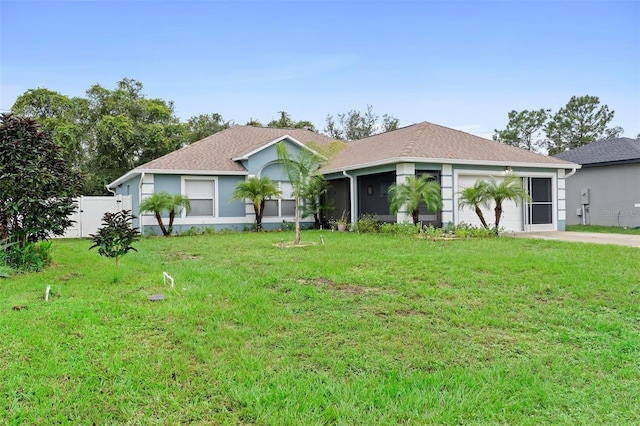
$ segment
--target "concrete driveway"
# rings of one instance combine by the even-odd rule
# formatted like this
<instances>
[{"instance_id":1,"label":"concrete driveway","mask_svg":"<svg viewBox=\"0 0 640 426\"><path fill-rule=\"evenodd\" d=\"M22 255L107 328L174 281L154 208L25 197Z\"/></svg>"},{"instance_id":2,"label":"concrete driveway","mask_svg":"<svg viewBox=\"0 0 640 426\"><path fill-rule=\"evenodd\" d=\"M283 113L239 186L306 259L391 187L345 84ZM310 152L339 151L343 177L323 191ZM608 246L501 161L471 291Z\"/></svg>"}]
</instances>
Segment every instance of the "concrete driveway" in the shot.
<instances>
[{"instance_id":1,"label":"concrete driveway","mask_svg":"<svg viewBox=\"0 0 640 426\"><path fill-rule=\"evenodd\" d=\"M640 248L640 235L615 234L576 232L549 231L543 232L520 232L513 234L518 238L535 238L551 240L588 243L620 245Z\"/></svg>"}]
</instances>

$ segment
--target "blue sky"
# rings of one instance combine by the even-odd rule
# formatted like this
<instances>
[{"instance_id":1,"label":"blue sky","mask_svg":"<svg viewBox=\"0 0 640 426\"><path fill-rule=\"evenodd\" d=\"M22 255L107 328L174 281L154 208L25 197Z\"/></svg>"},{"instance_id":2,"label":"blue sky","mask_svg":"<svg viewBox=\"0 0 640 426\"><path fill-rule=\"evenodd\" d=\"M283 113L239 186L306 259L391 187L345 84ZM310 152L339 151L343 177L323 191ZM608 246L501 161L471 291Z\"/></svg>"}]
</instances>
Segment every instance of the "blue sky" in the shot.
<instances>
[{"instance_id":1,"label":"blue sky","mask_svg":"<svg viewBox=\"0 0 640 426\"><path fill-rule=\"evenodd\" d=\"M509 110L560 108L574 95L594 95L616 112L612 125L623 126L626 136L635 137L640 131L640 1L503 1L499 2L377 1L130 1L1 1L0 8L0 110L9 110L18 95L31 88L45 87L70 96L80 96L96 82L111 90L123 76L142 81L146 95L175 101L176 113L184 120L196 114L216 112L242 125L251 117L266 123L284 109L297 120L310 120L322 130L326 115L365 109L369 103L379 115L389 113L400 119L401 126L425 120L491 138L494 129L505 127Z\"/></svg>"}]
</instances>

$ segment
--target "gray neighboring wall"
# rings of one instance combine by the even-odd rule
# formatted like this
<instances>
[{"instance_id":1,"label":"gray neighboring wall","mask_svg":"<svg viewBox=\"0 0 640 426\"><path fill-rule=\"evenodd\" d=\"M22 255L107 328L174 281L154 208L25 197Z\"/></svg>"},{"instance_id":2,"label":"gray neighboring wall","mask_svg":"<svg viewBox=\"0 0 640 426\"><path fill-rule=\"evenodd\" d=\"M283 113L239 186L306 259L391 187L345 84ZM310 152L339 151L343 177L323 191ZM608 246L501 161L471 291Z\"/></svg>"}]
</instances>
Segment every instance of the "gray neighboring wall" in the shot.
<instances>
[{"instance_id":1,"label":"gray neighboring wall","mask_svg":"<svg viewBox=\"0 0 640 426\"><path fill-rule=\"evenodd\" d=\"M578 209L582 208L583 202L588 202L585 218L587 224L609 226L640 227L640 141L628 138L619 138L596 142L555 155L556 158L581 164L582 168L573 176L566 180L566 225L582 224L582 217L577 214ZM582 193L588 190L588 199L583 198Z\"/></svg>"}]
</instances>

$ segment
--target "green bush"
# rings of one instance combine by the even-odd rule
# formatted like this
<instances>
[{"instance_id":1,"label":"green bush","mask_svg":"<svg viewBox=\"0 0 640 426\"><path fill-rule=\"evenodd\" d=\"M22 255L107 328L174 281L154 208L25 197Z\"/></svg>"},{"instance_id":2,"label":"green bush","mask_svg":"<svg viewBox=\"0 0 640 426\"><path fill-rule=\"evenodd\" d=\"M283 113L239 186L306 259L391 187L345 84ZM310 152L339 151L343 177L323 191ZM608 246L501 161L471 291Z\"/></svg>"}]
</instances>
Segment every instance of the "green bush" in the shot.
<instances>
[{"instance_id":1,"label":"green bush","mask_svg":"<svg viewBox=\"0 0 640 426\"><path fill-rule=\"evenodd\" d=\"M376 233L380 232L380 224L377 215L373 214L363 214L359 219L357 223L357 228L359 232L364 233Z\"/></svg>"},{"instance_id":2,"label":"green bush","mask_svg":"<svg viewBox=\"0 0 640 426\"><path fill-rule=\"evenodd\" d=\"M41 241L37 243L26 243L22 248L17 244L0 244L0 265L4 266L6 270L13 270L21 272L38 272L51 263L51 249L52 243L48 241Z\"/></svg>"},{"instance_id":3,"label":"green bush","mask_svg":"<svg viewBox=\"0 0 640 426\"><path fill-rule=\"evenodd\" d=\"M380 227L380 232L385 233L397 235L417 235L421 230L421 226L408 223L383 223Z\"/></svg>"}]
</instances>

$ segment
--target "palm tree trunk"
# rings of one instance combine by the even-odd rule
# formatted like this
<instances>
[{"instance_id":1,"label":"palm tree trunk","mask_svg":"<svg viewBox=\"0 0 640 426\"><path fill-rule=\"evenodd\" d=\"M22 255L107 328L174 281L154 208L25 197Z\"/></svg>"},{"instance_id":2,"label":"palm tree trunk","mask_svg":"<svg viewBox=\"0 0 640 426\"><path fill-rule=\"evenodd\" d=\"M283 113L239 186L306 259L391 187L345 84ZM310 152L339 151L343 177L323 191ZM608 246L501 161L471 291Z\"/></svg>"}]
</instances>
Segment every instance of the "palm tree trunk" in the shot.
<instances>
[{"instance_id":1,"label":"palm tree trunk","mask_svg":"<svg viewBox=\"0 0 640 426\"><path fill-rule=\"evenodd\" d=\"M419 224L419 210L417 209L412 212L412 218L414 225Z\"/></svg>"},{"instance_id":2,"label":"palm tree trunk","mask_svg":"<svg viewBox=\"0 0 640 426\"><path fill-rule=\"evenodd\" d=\"M256 218L256 231L259 232L262 230L262 209L264 205L264 201L262 201L259 206L255 204L254 205L254 211Z\"/></svg>"},{"instance_id":3,"label":"palm tree trunk","mask_svg":"<svg viewBox=\"0 0 640 426\"><path fill-rule=\"evenodd\" d=\"M176 213L176 209L172 209L169 214L169 218L168 233L170 236L173 232L173 225Z\"/></svg>"},{"instance_id":4,"label":"palm tree trunk","mask_svg":"<svg viewBox=\"0 0 640 426\"><path fill-rule=\"evenodd\" d=\"M475 211L481 222L484 228L487 229L489 228L487 224L482 211L479 206L476 205L475 207Z\"/></svg>"},{"instance_id":5,"label":"palm tree trunk","mask_svg":"<svg viewBox=\"0 0 640 426\"><path fill-rule=\"evenodd\" d=\"M164 236L167 236L168 234L168 233L163 223L163 221L160 212L155 212L155 216L161 230Z\"/></svg>"},{"instance_id":6,"label":"palm tree trunk","mask_svg":"<svg viewBox=\"0 0 640 426\"><path fill-rule=\"evenodd\" d=\"M502 213L502 208L501 203L497 203L495 209L495 232L497 236L499 232L499 225Z\"/></svg>"},{"instance_id":7,"label":"palm tree trunk","mask_svg":"<svg viewBox=\"0 0 640 426\"><path fill-rule=\"evenodd\" d=\"M297 245L300 243L300 230L299 209L299 200L297 196L295 199L295 233L294 244Z\"/></svg>"}]
</instances>

